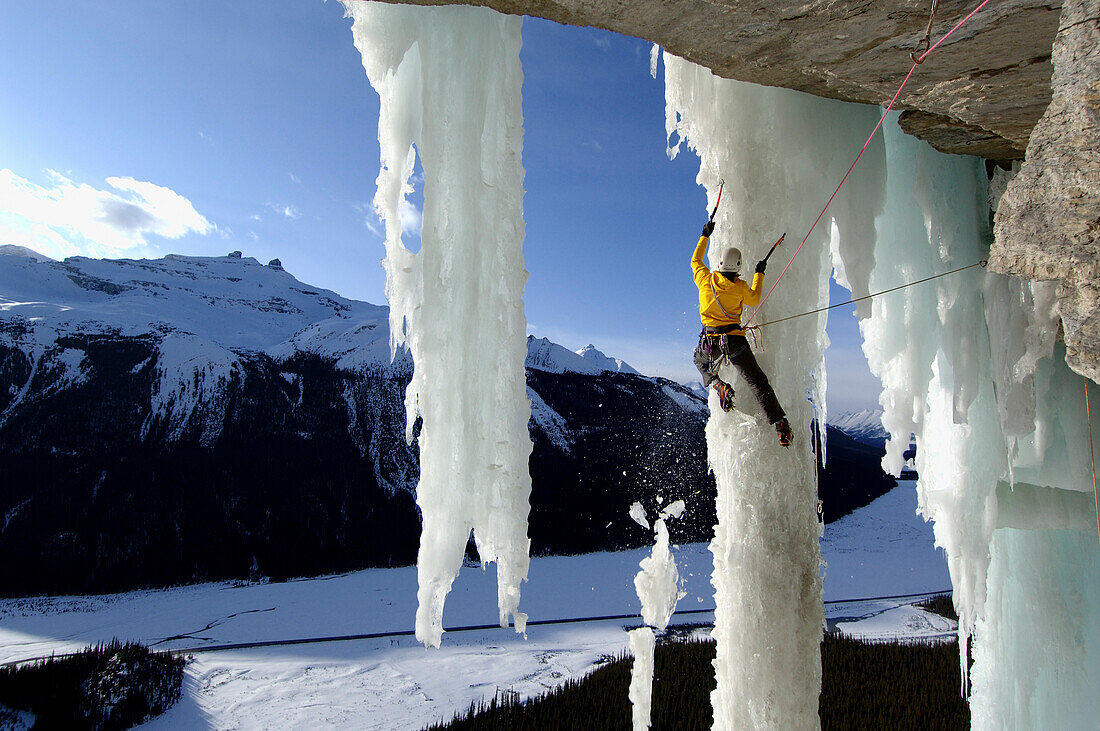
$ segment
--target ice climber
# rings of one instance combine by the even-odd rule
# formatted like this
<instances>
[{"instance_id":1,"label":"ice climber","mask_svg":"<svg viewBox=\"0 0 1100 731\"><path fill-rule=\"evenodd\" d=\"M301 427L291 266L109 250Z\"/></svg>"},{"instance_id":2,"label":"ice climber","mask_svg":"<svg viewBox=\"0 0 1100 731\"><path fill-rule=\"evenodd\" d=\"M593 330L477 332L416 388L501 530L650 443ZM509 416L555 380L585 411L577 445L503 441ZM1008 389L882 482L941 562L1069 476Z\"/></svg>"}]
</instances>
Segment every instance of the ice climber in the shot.
<instances>
[{"instance_id":1,"label":"ice climber","mask_svg":"<svg viewBox=\"0 0 1100 731\"><path fill-rule=\"evenodd\" d=\"M792 432L788 421L765 374L758 364L742 329L740 318L743 304L755 307L761 300L766 259L757 264L751 286L739 277L742 257L739 249L731 247L725 249L715 272L708 269L703 260L715 223L709 220L704 226L691 263L695 282L699 290L700 315L703 326L699 343L694 353L694 361L703 378L704 387L714 386L724 412L733 410L734 389L718 377L719 360L724 356L739 370L765 412L769 422L775 426L781 446L789 446L792 440Z\"/></svg>"}]
</instances>

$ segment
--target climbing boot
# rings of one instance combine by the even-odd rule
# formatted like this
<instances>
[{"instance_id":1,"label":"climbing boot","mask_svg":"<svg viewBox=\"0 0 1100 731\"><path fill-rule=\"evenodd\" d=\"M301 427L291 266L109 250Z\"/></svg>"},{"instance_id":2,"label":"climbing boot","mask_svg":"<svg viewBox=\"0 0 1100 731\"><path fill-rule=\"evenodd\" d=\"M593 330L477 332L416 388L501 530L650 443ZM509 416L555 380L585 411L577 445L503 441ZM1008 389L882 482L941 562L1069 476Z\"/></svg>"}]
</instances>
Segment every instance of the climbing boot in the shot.
<instances>
[{"instance_id":1,"label":"climbing boot","mask_svg":"<svg viewBox=\"0 0 1100 731\"><path fill-rule=\"evenodd\" d=\"M788 420L785 417L774 423L779 439L780 445L784 447L789 447L793 439L793 434Z\"/></svg>"},{"instance_id":2,"label":"climbing boot","mask_svg":"<svg viewBox=\"0 0 1100 731\"><path fill-rule=\"evenodd\" d=\"M721 409L726 412L732 411L734 404L734 389L728 384L719 380L712 385L719 397Z\"/></svg>"}]
</instances>

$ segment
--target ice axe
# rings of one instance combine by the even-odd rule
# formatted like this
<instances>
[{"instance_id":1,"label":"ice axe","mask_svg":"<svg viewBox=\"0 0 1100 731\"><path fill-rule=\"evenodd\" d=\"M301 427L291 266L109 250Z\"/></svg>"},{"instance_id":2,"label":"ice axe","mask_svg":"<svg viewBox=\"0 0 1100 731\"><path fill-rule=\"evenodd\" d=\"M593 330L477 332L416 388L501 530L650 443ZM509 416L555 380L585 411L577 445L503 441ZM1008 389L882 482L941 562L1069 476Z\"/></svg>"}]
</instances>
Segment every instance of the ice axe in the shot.
<instances>
[{"instance_id":1,"label":"ice axe","mask_svg":"<svg viewBox=\"0 0 1100 731\"><path fill-rule=\"evenodd\" d=\"M762 262L767 262L768 259L778 246L782 243L785 238L785 232L773 245L766 256L763 258Z\"/></svg>"},{"instance_id":2,"label":"ice axe","mask_svg":"<svg viewBox=\"0 0 1100 731\"><path fill-rule=\"evenodd\" d=\"M720 202L724 185L724 181L720 181L720 185L718 194L715 205L712 211L708 220L712 223L717 211L718 206Z\"/></svg>"}]
</instances>

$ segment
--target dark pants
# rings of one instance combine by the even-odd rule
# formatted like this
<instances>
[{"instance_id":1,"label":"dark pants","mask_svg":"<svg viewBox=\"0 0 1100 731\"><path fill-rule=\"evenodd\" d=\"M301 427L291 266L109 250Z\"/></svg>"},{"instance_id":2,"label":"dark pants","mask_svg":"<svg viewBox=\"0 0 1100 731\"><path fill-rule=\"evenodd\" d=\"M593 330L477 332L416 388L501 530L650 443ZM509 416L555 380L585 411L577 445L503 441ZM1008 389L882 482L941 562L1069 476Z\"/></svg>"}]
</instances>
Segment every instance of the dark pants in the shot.
<instances>
[{"instance_id":1,"label":"dark pants","mask_svg":"<svg viewBox=\"0 0 1100 731\"><path fill-rule=\"evenodd\" d=\"M760 367L744 335L726 334L714 337L703 333L694 354L694 362L702 376L704 387L708 387L718 379L718 361L723 354L739 370L765 412L770 423L776 423L786 416L776 397L766 375Z\"/></svg>"}]
</instances>

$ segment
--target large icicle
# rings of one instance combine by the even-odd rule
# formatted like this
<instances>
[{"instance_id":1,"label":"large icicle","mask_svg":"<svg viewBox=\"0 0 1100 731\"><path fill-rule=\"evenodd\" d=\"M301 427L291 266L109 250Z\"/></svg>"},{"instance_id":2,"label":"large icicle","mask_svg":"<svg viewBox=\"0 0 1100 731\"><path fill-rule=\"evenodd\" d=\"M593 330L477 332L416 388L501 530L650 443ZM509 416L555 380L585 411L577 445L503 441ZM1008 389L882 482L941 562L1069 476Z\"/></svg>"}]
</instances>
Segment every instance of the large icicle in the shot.
<instances>
[{"instance_id":1,"label":"large icicle","mask_svg":"<svg viewBox=\"0 0 1100 731\"><path fill-rule=\"evenodd\" d=\"M375 205L386 225L386 287L394 346L407 345L416 368L406 396L408 439L412 440L417 419L423 419L419 435L421 478L416 492L423 522L418 564L419 586L415 636L426 645L438 646L441 638L444 600L461 566L471 529L482 561L497 563L498 599L501 626L514 620L517 632L524 632L526 616L518 610L521 584L528 572L529 455L532 447L527 428L530 412L525 383L526 327L522 298L526 277L521 247L524 240L520 36L521 18L469 7L426 8L349 0L345 2L366 73L381 99L379 134L381 161ZM403 245L401 217L418 153L424 174L424 205L420 252L415 254Z\"/></svg>"},{"instance_id":2,"label":"large icicle","mask_svg":"<svg viewBox=\"0 0 1100 731\"><path fill-rule=\"evenodd\" d=\"M707 432L708 456L717 481L719 522L713 542L717 689L712 693L715 729L819 727L820 645L823 621L821 562L809 434L811 374L823 361L825 316L820 314L762 330L767 348L757 355L790 419L797 441L787 450L779 446L775 430L764 420L747 386L736 381L738 411L724 415L713 396ZM716 78L708 71L666 54L666 126L670 135L677 134L701 156L699 182L708 188L712 203L721 177L726 187L709 256L713 263L723 246L740 246L748 273L782 232L788 232L787 242L771 260L765 287L769 287L823 207L878 118L877 110ZM836 219L839 250L847 250L849 237L873 238L873 218L882 202L883 145L876 141L813 235L755 321L761 322L812 309L827 302L831 217ZM871 263L848 267L847 277L858 292L865 290ZM685 232L683 277L690 277L688 260L694 232Z\"/></svg>"},{"instance_id":3,"label":"large icicle","mask_svg":"<svg viewBox=\"0 0 1100 731\"><path fill-rule=\"evenodd\" d=\"M630 650L633 658L631 677L628 689L628 694L632 710L632 731L645 731L651 727L652 688L654 667L655 635L652 629L647 626L634 629L628 633Z\"/></svg>"},{"instance_id":4,"label":"large icicle","mask_svg":"<svg viewBox=\"0 0 1100 731\"><path fill-rule=\"evenodd\" d=\"M678 571L669 547L669 535L665 520L679 518L687 506L679 500L666 507L654 523L655 543L651 554L639 563L640 569L634 580L637 595L641 603L641 616L648 626L631 630L629 634L630 647L634 658L629 689L629 697L632 704L632 722L634 731L643 731L651 727L651 717L655 638L653 629L664 631L675 611L676 604L685 594L681 591ZM644 510L639 502L631 506L631 515L637 522L648 527Z\"/></svg>"},{"instance_id":5,"label":"large icicle","mask_svg":"<svg viewBox=\"0 0 1100 731\"><path fill-rule=\"evenodd\" d=\"M892 435L885 466L898 471L911 433L916 434L919 506L925 517L933 520L937 544L947 551L963 643L973 634L972 715L974 728L1085 728L1100 715L1100 700L1094 691L1100 676L1100 558L1091 507L1087 420L1083 405L1084 380L1067 368L1062 347L1054 344L1057 323L1052 286L969 270L877 298L861 328L871 369L883 381L883 422ZM878 250L870 287L876 292L978 261L987 255L990 236L985 173L977 159L943 155L900 131L893 114L885 126L888 168L887 207L877 226Z\"/></svg>"},{"instance_id":6,"label":"large icicle","mask_svg":"<svg viewBox=\"0 0 1100 731\"><path fill-rule=\"evenodd\" d=\"M917 435L918 500L921 512L934 521L937 544L946 549L960 616L960 633L965 639L984 603L989 538L995 525L995 489L1006 462L988 356L990 345L984 321L981 269L973 269L874 300L872 317L860 324L871 369L882 381L883 424L893 436L887 446L886 469L898 475L911 432ZM943 155L900 131L893 113L883 128L888 146L888 204L878 229L878 265L872 275L872 288L878 291L979 261L986 255L989 229L985 174L974 158Z\"/></svg>"}]
</instances>

